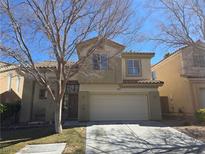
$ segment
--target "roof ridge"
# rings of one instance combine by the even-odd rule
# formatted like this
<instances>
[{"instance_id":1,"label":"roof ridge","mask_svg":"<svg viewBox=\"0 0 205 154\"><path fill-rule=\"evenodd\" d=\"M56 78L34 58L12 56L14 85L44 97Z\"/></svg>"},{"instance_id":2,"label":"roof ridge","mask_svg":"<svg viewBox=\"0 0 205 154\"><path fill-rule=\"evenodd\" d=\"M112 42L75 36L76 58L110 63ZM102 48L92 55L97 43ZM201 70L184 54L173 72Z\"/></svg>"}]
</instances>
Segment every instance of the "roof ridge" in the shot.
<instances>
[{"instance_id":1,"label":"roof ridge","mask_svg":"<svg viewBox=\"0 0 205 154\"><path fill-rule=\"evenodd\" d=\"M128 51L124 50L123 52L128 53L137 53L135 52L140 53L154 53L154 51L150 51L136 50L126 50Z\"/></svg>"},{"instance_id":2,"label":"roof ridge","mask_svg":"<svg viewBox=\"0 0 205 154\"><path fill-rule=\"evenodd\" d=\"M122 52L122 54L155 54L155 52Z\"/></svg>"},{"instance_id":3,"label":"roof ridge","mask_svg":"<svg viewBox=\"0 0 205 154\"><path fill-rule=\"evenodd\" d=\"M175 50L174 52L170 53L170 55L166 58L164 58L159 61L155 64L150 67L153 67L159 64L165 60L166 60L172 56L179 53L180 51L188 47L187 45L185 46L184 46Z\"/></svg>"},{"instance_id":4,"label":"roof ridge","mask_svg":"<svg viewBox=\"0 0 205 154\"><path fill-rule=\"evenodd\" d=\"M43 61L35 63L36 64L47 62L58 62L55 60L46 60L44 61ZM75 63L75 61L65 61L68 62Z\"/></svg>"}]
</instances>

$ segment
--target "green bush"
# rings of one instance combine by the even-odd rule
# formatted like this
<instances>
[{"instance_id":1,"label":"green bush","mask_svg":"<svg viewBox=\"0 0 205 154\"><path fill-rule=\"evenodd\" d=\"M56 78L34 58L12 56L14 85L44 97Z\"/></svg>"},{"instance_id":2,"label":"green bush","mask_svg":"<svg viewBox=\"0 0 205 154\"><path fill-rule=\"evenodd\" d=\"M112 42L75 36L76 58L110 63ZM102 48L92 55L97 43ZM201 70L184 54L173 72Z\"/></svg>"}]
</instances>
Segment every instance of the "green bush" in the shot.
<instances>
[{"instance_id":1,"label":"green bush","mask_svg":"<svg viewBox=\"0 0 205 154\"><path fill-rule=\"evenodd\" d=\"M199 122L205 122L205 108L197 110L195 114L196 118Z\"/></svg>"},{"instance_id":2,"label":"green bush","mask_svg":"<svg viewBox=\"0 0 205 154\"><path fill-rule=\"evenodd\" d=\"M6 111L6 106L0 103L0 113L2 113Z\"/></svg>"},{"instance_id":3,"label":"green bush","mask_svg":"<svg viewBox=\"0 0 205 154\"><path fill-rule=\"evenodd\" d=\"M2 121L9 118L13 116L17 116L18 112L20 111L21 103L19 102L15 102L13 103L2 103L1 111L2 109L3 111L4 112L0 112L1 116L1 121Z\"/></svg>"}]
</instances>

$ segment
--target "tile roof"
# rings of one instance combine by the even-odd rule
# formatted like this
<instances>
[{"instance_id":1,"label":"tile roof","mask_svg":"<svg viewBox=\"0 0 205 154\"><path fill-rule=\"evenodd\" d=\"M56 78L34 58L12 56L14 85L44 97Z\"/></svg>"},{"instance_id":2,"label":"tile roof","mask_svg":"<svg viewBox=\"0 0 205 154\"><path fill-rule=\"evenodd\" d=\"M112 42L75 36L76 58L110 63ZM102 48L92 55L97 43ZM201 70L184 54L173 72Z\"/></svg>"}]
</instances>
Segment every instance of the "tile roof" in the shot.
<instances>
[{"instance_id":1,"label":"tile roof","mask_svg":"<svg viewBox=\"0 0 205 154\"><path fill-rule=\"evenodd\" d=\"M34 65L39 68L55 68L57 66L57 62L55 61L45 61L37 63ZM70 66L74 64L75 64L75 62L69 61L68 60L66 65Z\"/></svg>"},{"instance_id":2,"label":"tile roof","mask_svg":"<svg viewBox=\"0 0 205 154\"><path fill-rule=\"evenodd\" d=\"M17 65L3 62L0 62L0 72L3 72L16 69L17 67Z\"/></svg>"},{"instance_id":3,"label":"tile roof","mask_svg":"<svg viewBox=\"0 0 205 154\"><path fill-rule=\"evenodd\" d=\"M133 80L123 80L123 83L126 84L164 84L164 82L159 80L135 80L131 79Z\"/></svg>"},{"instance_id":4,"label":"tile roof","mask_svg":"<svg viewBox=\"0 0 205 154\"><path fill-rule=\"evenodd\" d=\"M164 58L157 62L156 64L152 65L152 67L153 67L159 64L165 60L166 60L172 56L178 54L184 49L190 46L188 45L184 45L186 46L183 46L177 49L173 52L171 52L169 56L166 58ZM205 42L203 40L200 40L196 41L196 44L200 45L198 46L204 48L205 46Z\"/></svg>"},{"instance_id":5,"label":"tile roof","mask_svg":"<svg viewBox=\"0 0 205 154\"><path fill-rule=\"evenodd\" d=\"M13 70L19 68L18 65L14 64L7 63L3 62L0 62L0 72L3 72ZM45 61L37 63L34 65L39 68L55 68L57 66L57 62L55 61ZM76 63L74 62L69 61L69 62L65 65L70 66L74 64Z\"/></svg>"},{"instance_id":6,"label":"tile roof","mask_svg":"<svg viewBox=\"0 0 205 154\"><path fill-rule=\"evenodd\" d=\"M142 52L136 51L138 52L134 51L125 51L127 52L123 52L122 55L123 56L129 55L133 55L146 56L150 56L152 57L156 54L153 52Z\"/></svg>"},{"instance_id":7,"label":"tile roof","mask_svg":"<svg viewBox=\"0 0 205 154\"><path fill-rule=\"evenodd\" d=\"M95 37L94 37L90 39L86 40L83 41L78 43L77 46L87 45L87 44L91 42L95 42L99 39L103 39L101 40L106 41L112 44L119 46L123 48L125 48L125 46L110 39L106 38L102 38L99 36Z\"/></svg>"}]
</instances>

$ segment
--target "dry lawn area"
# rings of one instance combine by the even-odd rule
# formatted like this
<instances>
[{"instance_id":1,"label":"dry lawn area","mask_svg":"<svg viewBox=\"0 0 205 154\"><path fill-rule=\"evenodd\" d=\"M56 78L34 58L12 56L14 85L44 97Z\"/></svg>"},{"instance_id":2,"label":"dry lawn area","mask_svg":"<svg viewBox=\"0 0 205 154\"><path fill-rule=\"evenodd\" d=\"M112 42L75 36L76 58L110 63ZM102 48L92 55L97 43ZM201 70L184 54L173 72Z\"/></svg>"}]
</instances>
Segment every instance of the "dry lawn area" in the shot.
<instances>
[{"instance_id":1,"label":"dry lawn area","mask_svg":"<svg viewBox=\"0 0 205 154\"><path fill-rule=\"evenodd\" d=\"M52 129L47 127L42 127L40 128L36 128L22 129L6 131L1 131L0 152L2 154L13 154L18 151L25 146L25 145L30 144L58 143L62 143L62 142L66 143L66 147L64 151L65 154L74 153L84 153L85 151L85 128L83 127L66 128L64 129L62 134L54 134Z\"/></svg>"},{"instance_id":2,"label":"dry lawn area","mask_svg":"<svg viewBox=\"0 0 205 154\"><path fill-rule=\"evenodd\" d=\"M172 117L167 119L162 120L162 124L163 123L178 130L179 131L188 135L189 136L202 141L205 142L205 123L199 123L192 117Z\"/></svg>"},{"instance_id":3,"label":"dry lawn area","mask_svg":"<svg viewBox=\"0 0 205 154\"><path fill-rule=\"evenodd\" d=\"M199 140L203 141L204 143L205 141L205 126L198 126L192 125L194 126L188 126L174 127L174 128L183 133L187 134L187 135Z\"/></svg>"}]
</instances>

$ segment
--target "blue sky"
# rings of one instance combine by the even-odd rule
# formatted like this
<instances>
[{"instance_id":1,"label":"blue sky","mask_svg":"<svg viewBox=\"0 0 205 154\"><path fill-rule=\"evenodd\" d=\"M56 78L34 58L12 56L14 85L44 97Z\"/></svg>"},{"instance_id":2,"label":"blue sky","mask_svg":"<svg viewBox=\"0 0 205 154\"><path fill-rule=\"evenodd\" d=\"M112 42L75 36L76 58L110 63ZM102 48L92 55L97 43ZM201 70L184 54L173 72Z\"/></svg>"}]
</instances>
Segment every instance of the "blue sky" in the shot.
<instances>
[{"instance_id":1,"label":"blue sky","mask_svg":"<svg viewBox=\"0 0 205 154\"><path fill-rule=\"evenodd\" d=\"M147 17L144 24L143 25L142 30L141 28L142 35L150 35L155 34L158 32L157 29L157 25L158 21L165 21L165 16L163 16L163 13L158 12L154 11L150 12L147 7L145 2L149 2L149 0L133 0L133 9L134 9L136 14L140 14L141 16L145 16ZM116 41L120 41L118 42L126 45L126 50L140 51L145 52L155 52L155 56L154 56L151 61L153 65L154 64L161 60L164 57L165 53L170 52L170 53L175 51L175 49L171 49L170 47L164 45L160 45L155 42L146 40L142 42L137 42L125 43L123 42L127 42L120 38L116 38ZM151 3L151 0L150 1Z\"/></svg>"},{"instance_id":2,"label":"blue sky","mask_svg":"<svg viewBox=\"0 0 205 154\"><path fill-rule=\"evenodd\" d=\"M152 58L152 64L154 64L163 59L164 54L168 52L168 51L173 53L174 49L169 49L165 46L156 46L156 43L148 41L140 42L140 43L137 41L127 42L127 39L123 37L120 36L114 39L114 41L115 41L122 44L126 46L126 50L140 51L145 52L155 52L155 56L156 57ZM161 14L154 12L150 13L146 8L144 5L144 2L148 0L133 0L132 3L133 1L132 9L135 10L136 17L140 15L141 16L149 16L146 20L142 27L141 32L143 35L147 35L147 34L151 35L156 33L157 31L157 27L156 23L160 20L162 19L163 20L162 14ZM29 40L29 44L32 51L38 51L40 46L42 47L42 46L46 48L46 42L42 40L40 45L39 44L39 42L35 42L35 38L34 40ZM39 52L34 52L33 54L35 59L38 61L41 61L49 58L47 57L49 56L45 56L45 54L37 53ZM135 25L134 24L135 20L133 20L131 24ZM42 36L37 36L38 38ZM76 61L76 56L74 58ZM20 1L22 0L18 0Z\"/></svg>"}]
</instances>

